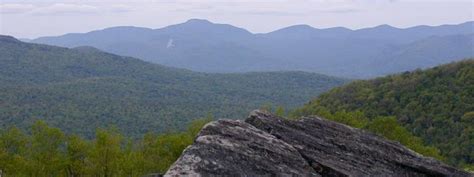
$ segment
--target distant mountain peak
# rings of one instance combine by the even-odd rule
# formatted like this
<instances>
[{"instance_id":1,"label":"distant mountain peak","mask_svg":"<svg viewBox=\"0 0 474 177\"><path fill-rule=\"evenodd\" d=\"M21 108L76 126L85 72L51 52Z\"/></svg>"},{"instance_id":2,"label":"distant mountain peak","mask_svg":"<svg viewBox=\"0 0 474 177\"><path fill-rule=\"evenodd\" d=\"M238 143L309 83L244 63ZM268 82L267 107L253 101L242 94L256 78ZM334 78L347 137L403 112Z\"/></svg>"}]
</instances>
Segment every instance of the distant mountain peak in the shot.
<instances>
[{"instance_id":1,"label":"distant mountain peak","mask_svg":"<svg viewBox=\"0 0 474 177\"><path fill-rule=\"evenodd\" d=\"M311 29L315 29L315 28L309 25L305 24L301 24L297 25L294 25L290 27L299 28L304 28Z\"/></svg>"},{"instance_id":2,"label":"distant mountain peak","mask_svg":"<svg viewBox=\"0 0 474 177\"><path fill-rule=\"evenodd\" d=\"M5 35L0 35L0 42L22 42L17 39L11 36Z\"/></svg>"},{"instance_id":3,"label":"distant mountain peak","mask_svg":"<svg viewBox=\"0 0 474 177\"><path fill-rule=\"evenodd\" d=\"M146 31L150 31L153 29L143 27L129 26L115 26L117 27L112 27L106 28L102 30L98 30L89 32L89 33L98 32L111 32L109 31L116 32L131 32L135 31L136 32Z\"/></svg>"},{"instance_id":4,"label":"distant mountain peak","mask_svg":"<svg viewBox=\"0 0 474 177\"><path fill-rule=\"evenodd\" d=\"M128 29L150 29L148 28L143 27L131 26L117 26L113 27L106 28L103 30L107 29L109 30L113 30Z\"/></svg>"},{"instance_id":5,"label":"distant mountain peak","mask_svg":"<svg viewBox=\"0 0 474 177\"><path fill-rule=\"evenodd\" d=\"M315 30L317 29L309 25L303 24L298 24L300 25L295 25L287 27L288 28L284 28L281 30Z\"/></svg>"},{"instance_id":6,"label":"distant mountain peak","mask_svg":"<svg viewBox=\"0 0 474 177\"><path fill-rule=\"evenodd\" d=\"M297 33L310 33L314 31L319 30L309 25L303 24L298 24L300 25L295 25L283 28L269 33L270 34L280 34Z\"/></svg>"},{"instance_id":7,"label":"distant mountain peak","mask_svg":"<svg viewBox=\"0 0 474 177\"><path fill-rule=\"evenodd\" d=\"M196 19L190 19L185 22L185 24L213 24L213 23L205 19L198 19L194 18Z\"/></svg>"},{"instance_id":8,"label":"distant mountain peak","mask_svg":"<svg viewBox=\"0 0 474 177\"><path fill-rule=\"evenodd\" d=\"M174 25L168 26L164 28L160 29L156 29L159 30L164 30L163 29L174 32L192 32L212 34L213 33L219 33L229 35L233 34L246 35L250 35L252 34L248 31L242 28L240 28L227 24L214 23L210 21L203 19L190 19L186 21L186 22Z\"/></svg>"},{"instance_id":9,"label":"distant mountain peak","mask_svg":"<svg viewBox=\"0 0 474 177\"><path fill-rule=\"evenodd\" d=\"M400 29L387 24L383 24L375 27L372 28L375 29Z\"/></svg>"},{"instance_id":10,"label":"distant mountain peak","mask_svg":"<svg viewBox=\"0 0 474 177\"><path fill-rule=\"evenodd\" d=\"M474 21L469 21L465 22L458 25L473 25L474 27Z\"/></svg>"},{"instance_id":11,"label":"distant mountain peak","mask_svg":"<svg viewBox=\"0 0 474 177\"><path fill-rule=\"evenodd\" d=\"M175 29L176 27L179 28L187 28L187 30L192 30L196 28L209 28L211 27L220 25L221 24L217 24L204 19L190 19L182 23L181 23L173 25L168 26L163 29ZM162 29L158 29L156 30L160 30Z\"/></svg>"},{"instance_id":12,"label":"distant mountain peak","mask_svg":"<svg viewBox=\"0 0 474 177\"><path fill-rule=\"evenodd\" d=\"M383 33L389 33L397 31L399 31L404 30L396 27L394 27L392 26L387 24L384 24L380 25L368 28L364 28L356 30L355 31L355 32L360 33L368 33L366 34L371 35Z\"/></svg>"},{"instance_id":13,"label":"distant mountain peak","mask_svg":"<svg viewBox=\"0 0 474 177\"><path fill-rule=\"evenodd\" d=\"M333 27L329 28L325 28L321 30L325 30L340 31L354 31L350 29L345 27Z\"/></svg>"},{"instance_id":14,"label":"distant mountain peak","mask_svg":"<svg viewBox=\"0 0 474 177\"><path fill-rule=\"evenodd\" d=\"M302 38L307 38L312 36L327 37L342 37L347 35L353 32L353 30L346 28L342 27L324 28L316 28L309 25L303 24L299 25L295 25L288 27L280 29L279 30L268 33L267 34L275 36L286 37L291 36L289 37L295 38L293 37Z\"/></svg>"}]
</instances>

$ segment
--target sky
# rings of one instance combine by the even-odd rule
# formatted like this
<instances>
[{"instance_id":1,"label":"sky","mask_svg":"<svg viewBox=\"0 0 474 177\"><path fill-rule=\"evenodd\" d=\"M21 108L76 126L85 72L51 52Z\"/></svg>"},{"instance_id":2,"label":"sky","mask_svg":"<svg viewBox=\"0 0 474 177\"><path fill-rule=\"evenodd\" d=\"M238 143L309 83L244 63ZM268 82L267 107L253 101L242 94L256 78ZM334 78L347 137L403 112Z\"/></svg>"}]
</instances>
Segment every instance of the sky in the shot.
<instances>
[{"instance_id":1,"label":"sky","mask_svg":"<svg viewBox=\"0 0 474 177\"><path fill-rule=\"evenodd\" d=\"M33 38L44 36L60 35L75 32L86 32L116 26L133 26L146 27L155 29L183 22L192 18L206 19L212 22L228 24L244 28L254 33L263 33L272 31L288 26L300 24L307 24L316 28L343 27L357 29L387 24L400 28L404 28L419 25L429 25L433 26L445 24L457 24L474 20L474 0L132 0L0 0L0 34L14 36L18 38Z\"/></svg>"}]
</instances>

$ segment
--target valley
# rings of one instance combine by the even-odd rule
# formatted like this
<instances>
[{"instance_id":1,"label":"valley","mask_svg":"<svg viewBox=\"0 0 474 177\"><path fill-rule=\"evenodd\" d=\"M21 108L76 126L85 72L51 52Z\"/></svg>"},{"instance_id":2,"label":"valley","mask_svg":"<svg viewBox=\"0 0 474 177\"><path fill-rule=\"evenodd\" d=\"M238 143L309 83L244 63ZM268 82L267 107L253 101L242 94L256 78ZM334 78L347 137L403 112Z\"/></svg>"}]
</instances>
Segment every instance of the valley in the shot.
<instances>
[{"instance_id":1,"label":"valley","mask_svg":"<svg viewBox=\"0 0 474 177\"><path fill-rule=\"evenodd\" d=\"M21 42L9 36L0 36L0 96L1 100L0 125L4 128L15 126L27 129L37 120L42 120L69 133L75 133L89 137L93 136L96 128L114 126L127 135L140 136L148 132L160 133L180 130L192 120L208 116L235 119L243 116L253 109L269 104L290 109L301 105L311 98L333 87L346 83L348 80L324 75L302 72L269 72L237 74L214 74L194 72L188 70L172 68L146 62L133 58L114 55L89 47L81 47L72 49Z\"/></svg>"}]
</instances>

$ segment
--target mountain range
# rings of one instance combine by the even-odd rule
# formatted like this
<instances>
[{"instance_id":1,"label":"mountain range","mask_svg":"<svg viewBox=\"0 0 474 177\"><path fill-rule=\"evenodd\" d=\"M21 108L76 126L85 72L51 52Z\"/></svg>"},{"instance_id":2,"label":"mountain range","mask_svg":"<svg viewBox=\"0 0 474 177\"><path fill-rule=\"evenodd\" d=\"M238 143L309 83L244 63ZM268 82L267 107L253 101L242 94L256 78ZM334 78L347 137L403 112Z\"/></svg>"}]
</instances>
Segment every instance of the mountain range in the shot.
<instances>
[{"instance_id":1,"label":"mountain range","mask_svg":"<svg viewBox=\"0 0 474 177\"><path fill-rule=\"evenodd\" d=\"M355 30L339 27L323 29L319 29L306 25L297 25L288 27L268 33L255 34L241 28L226 24L218 24L199 19L192 19L183 23L156 29L126 26L108 28L86 33L73 33L60 36L42 37L32 40L31 42L67 47L90 46L115 54L134 57L144 60L169 66L188 69L195 71L215 73L225 73L259 71L305 71L350 78L368 78L433 66L474 56L474 21L455 25L429 26L419 26L403 29L385 25Z\"/></svg>"},{"instance_id":2,"label":"mountain range","mask_svg":"<svg viewBox=\"0 0 474 177\"><path fill-rule=\"evenodd\" d=\"M36 120L42 120L69 133L74 133L89 137L93 136L96 128L114 125L121 131L130 136L140 136L147 132L163 133L169 131L178 131L192 120L212 114L217 118L238 118L245 115L248 111L269 103L287 108L294 108L322 92L346 82L348 80L318 74L302 72L269 72L237 74L214 74L195 72L183 69L172 68L128 57L124 57L104 52L92 47L77 47L72 49L39 44L26 43L9 36L0 36L0 128L16 126L24 129L31 126Z\"/></svg>"}]
</instances>

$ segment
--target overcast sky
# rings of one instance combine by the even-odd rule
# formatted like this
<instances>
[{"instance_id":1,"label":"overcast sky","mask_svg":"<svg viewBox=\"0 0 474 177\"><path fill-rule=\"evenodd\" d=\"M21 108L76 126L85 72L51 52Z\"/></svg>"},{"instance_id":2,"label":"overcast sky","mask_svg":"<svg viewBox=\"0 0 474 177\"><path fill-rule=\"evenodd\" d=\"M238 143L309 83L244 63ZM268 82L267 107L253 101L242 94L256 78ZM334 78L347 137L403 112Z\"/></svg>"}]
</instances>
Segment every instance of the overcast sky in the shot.
<instances>
[{"instance_id":1,"label":"overcast sky","mask_svg":"<svg viewBox=\"0 0 474 177\"><path fill-rule=\"evenodd\" d=\"M160 28L172 24L181 23L191 18L198 18L207 19L216 23L225 23L244 28L255 33L268 32L284 27L297 24L307 24L317 28L323 28L341 26L353 29L376 26L382 24L387 24L397 27L408 27L418 25L429 25L456 24L468 21L473 21L474 9L474 0L132 0L4 0L0 0L0 34L12 35L19 38L33 38L41 36L58 35L74 32L83 32L115 26L136 26L154 28Z\"/></svg>"}]
</instances>

